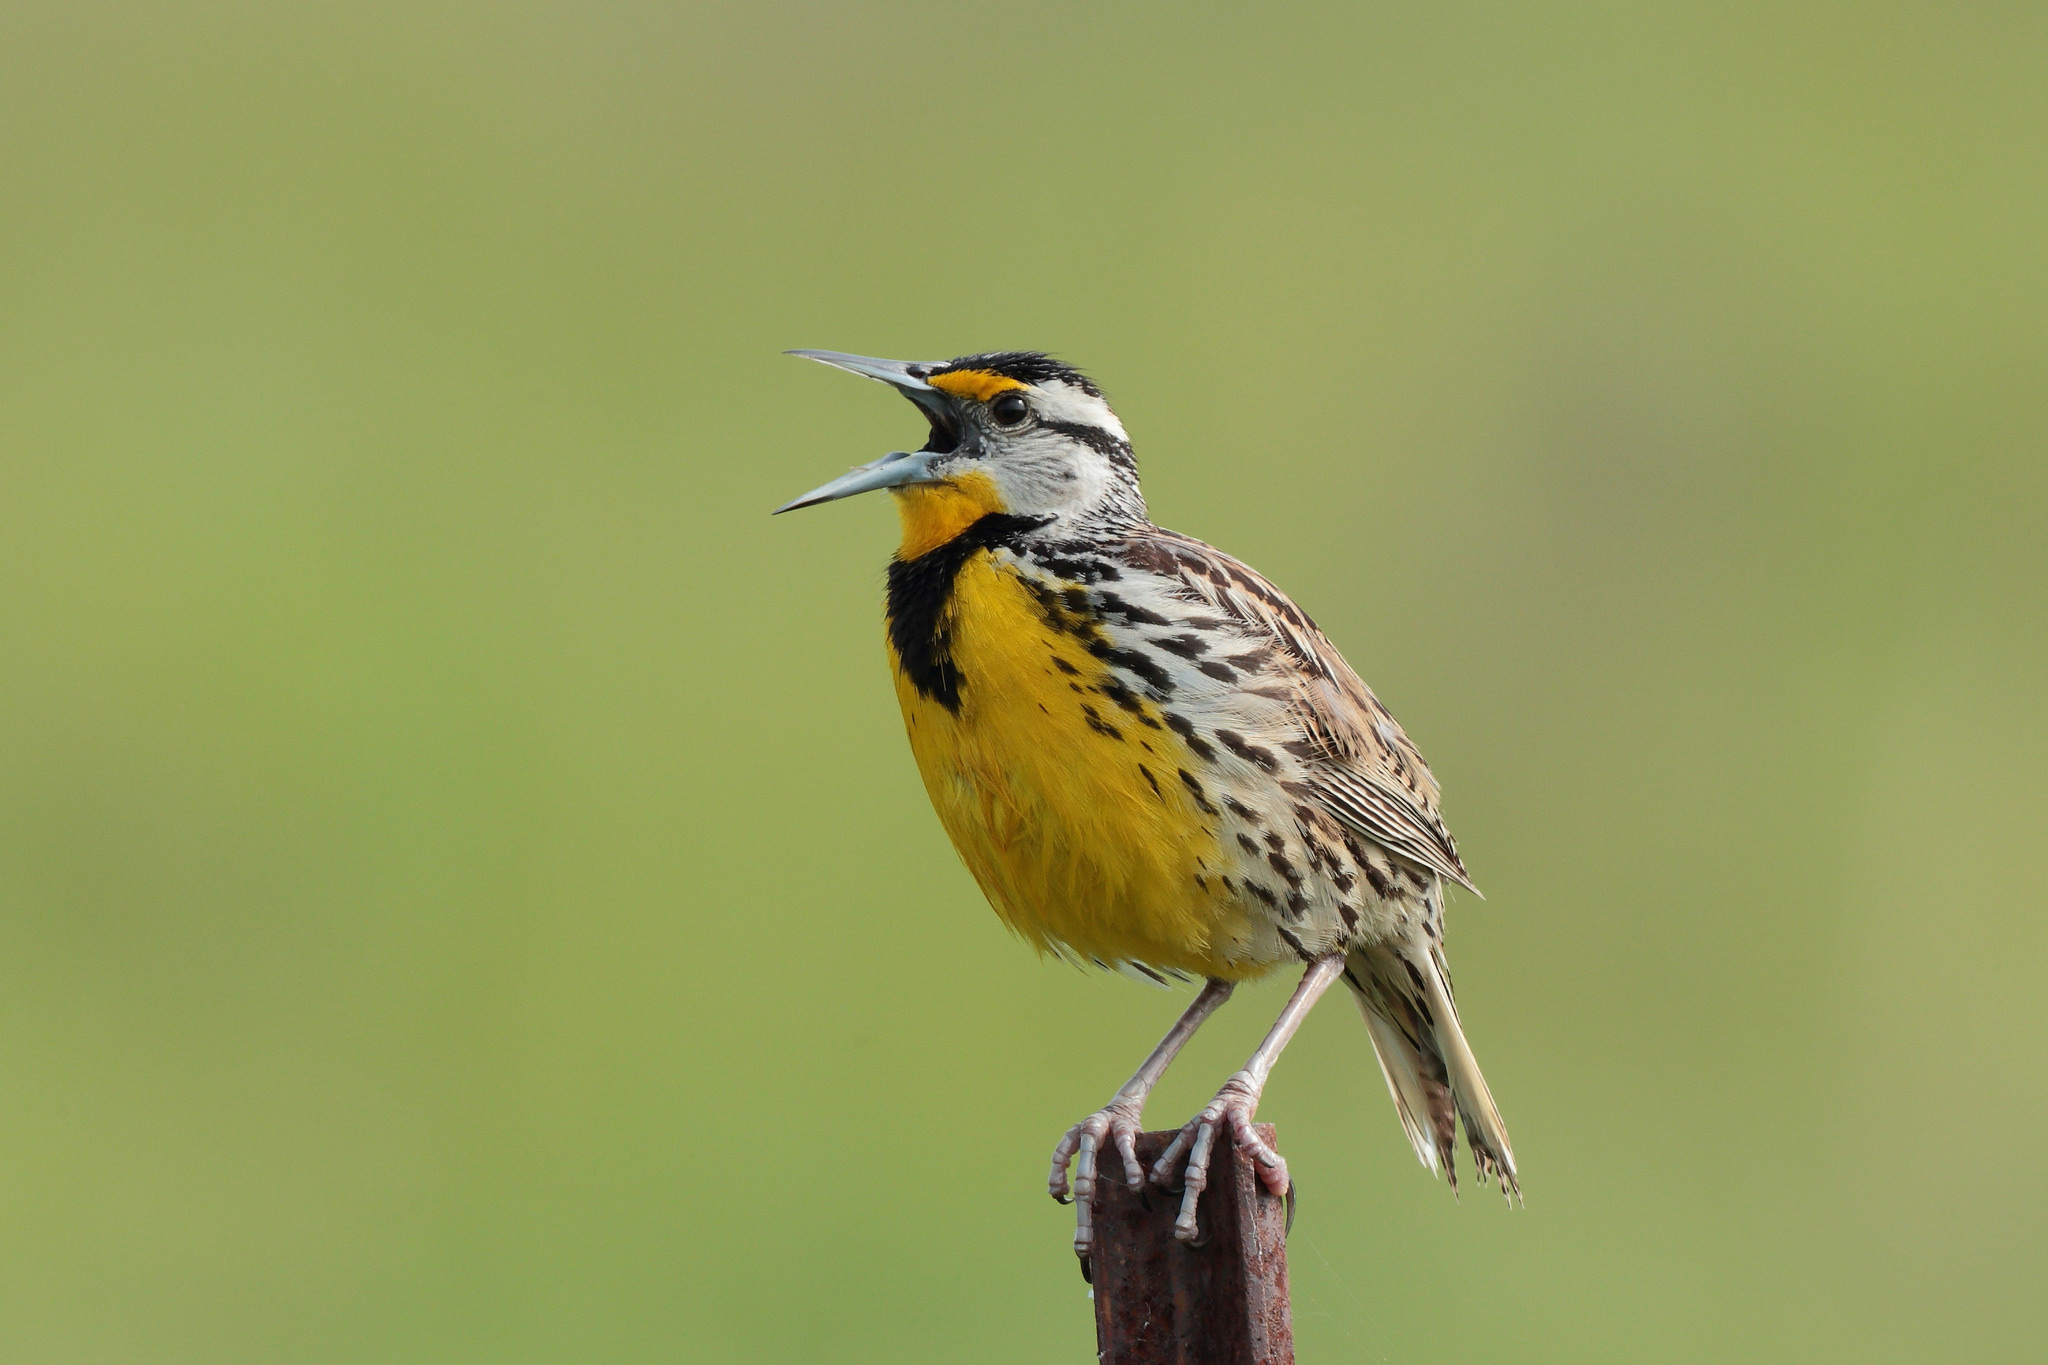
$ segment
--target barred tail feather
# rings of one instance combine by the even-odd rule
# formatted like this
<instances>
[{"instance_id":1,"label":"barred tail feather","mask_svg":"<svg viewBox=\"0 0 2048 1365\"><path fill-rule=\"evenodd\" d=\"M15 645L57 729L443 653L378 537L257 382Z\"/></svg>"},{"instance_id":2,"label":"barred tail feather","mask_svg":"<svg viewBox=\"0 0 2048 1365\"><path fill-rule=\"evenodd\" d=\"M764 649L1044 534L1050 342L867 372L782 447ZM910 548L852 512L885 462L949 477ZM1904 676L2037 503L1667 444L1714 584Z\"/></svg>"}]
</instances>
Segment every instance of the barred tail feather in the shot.
<instances>
[{"instance_id":1,"label":"barred tail feather","mask_svg":"<svg viewBox=\"0 0 2048 1365\"><path fill-rule=\"evenodd\" d=\"M1433 1172L1443 1174L1455 1190L1457 1182L1454 1154L1457 1122L1461 1120L1481 1183L1494 1176L1510 1200L1519 1196L1517 1173L1508 1136L1459 1023L1441 950L1434 942L1418 935L1412 940L1351 949L1345 975L1360 1008L1403 1127L1420 1160Z\"/></svg>"},{"instance_id":2,"label":"barred tail feather","mask_svg":"<svg viewBox=\"0 0 2048 1365\"><path fill-rule=\"evenodd\" d=\"M1353 988L1403 1129L1420 1160L1435 1175L1448 1174L1455 1189L1456 1175L1453 1159L1456 1132L1453 1102L1439 1060L1432 1054L1425 1054L1406 1028L1370 1003L1366 991Z\"/></svg>"}]
</instances>

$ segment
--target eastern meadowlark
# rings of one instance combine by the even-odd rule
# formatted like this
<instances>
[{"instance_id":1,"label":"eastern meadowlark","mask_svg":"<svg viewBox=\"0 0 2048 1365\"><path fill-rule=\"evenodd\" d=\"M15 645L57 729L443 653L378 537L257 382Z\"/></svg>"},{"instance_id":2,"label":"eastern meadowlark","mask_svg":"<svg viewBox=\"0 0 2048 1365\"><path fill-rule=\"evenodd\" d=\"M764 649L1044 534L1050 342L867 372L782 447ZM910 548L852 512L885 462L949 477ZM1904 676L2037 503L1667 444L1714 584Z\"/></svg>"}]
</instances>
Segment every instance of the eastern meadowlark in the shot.
<instances>
[{"instance_id":1,"label":"eastern meadowlark","mask_svg":"<svg viewBox=\"0 0 2048 1365\"><path fill-rule=\"evenodd\" d=\"M923 410L931 432L920 450L887 454L787 504L780 512L886 487L895 495L904 534L887 576L887 649L911 747L930 797L957 850L1005 924L1043 951L1157 978L1201 976L1207 984L1145 1062L1104 1108L1072 1127L1054 1151L1049 1190L1079 1203L1075 1249L1086 1264L1092 1241L1089 1210L1099 1152L1114 1147L1133 1190L1147 1178L1133 1152L1145 1100L1177 1052L1240 981L1292 963L1307 971L1250 1060L1181 1131L1149 1174L1158 1186L1185 1186L1175 1234L1192 1240L1213 1144L1225 1123L1276 1196L1291 1190L1286 1164L1250 1127L1265 1082L1281 1051L1322 992L1340 976L1356 997L1404 1130L1423 1164L1456 1184L1454 1145L1460 1119L1481 1181L1494 1175L1511 1201L1519 1192L1510 1141L1458 1021L1443 949L1445 883L1472 886L1438 810L1438 786L1415 746L1313 622L1265 578L1215 548L1150 523L1127 433L1093 382L1039 352L1000 352L918 364L809 350L790 352L890 384Z\"/></svg>"}]
</instances>

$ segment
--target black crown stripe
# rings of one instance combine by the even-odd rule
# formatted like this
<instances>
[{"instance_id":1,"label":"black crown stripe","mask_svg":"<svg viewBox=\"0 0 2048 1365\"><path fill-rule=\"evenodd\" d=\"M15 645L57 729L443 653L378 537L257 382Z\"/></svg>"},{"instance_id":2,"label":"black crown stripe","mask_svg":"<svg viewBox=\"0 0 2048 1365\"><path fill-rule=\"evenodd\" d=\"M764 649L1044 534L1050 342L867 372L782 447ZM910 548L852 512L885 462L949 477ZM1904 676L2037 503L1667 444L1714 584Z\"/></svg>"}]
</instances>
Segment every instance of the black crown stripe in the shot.
<instances>
[{"instance_id":1,"label":"black crown stripe","mask_svg":"<svg viewBox=\"0 0 2048 1365\"><path fill-rule=\"evenodd\" d=\"M960 357L928 372L925 377L957 372L974 371L994 373L1030 386L1055 381L1072 385L1095 397L1102 397L1101 390L1078 370L1044 353L1027 351L1006 351L976 354Z\"/></svg>"}]
</instances>

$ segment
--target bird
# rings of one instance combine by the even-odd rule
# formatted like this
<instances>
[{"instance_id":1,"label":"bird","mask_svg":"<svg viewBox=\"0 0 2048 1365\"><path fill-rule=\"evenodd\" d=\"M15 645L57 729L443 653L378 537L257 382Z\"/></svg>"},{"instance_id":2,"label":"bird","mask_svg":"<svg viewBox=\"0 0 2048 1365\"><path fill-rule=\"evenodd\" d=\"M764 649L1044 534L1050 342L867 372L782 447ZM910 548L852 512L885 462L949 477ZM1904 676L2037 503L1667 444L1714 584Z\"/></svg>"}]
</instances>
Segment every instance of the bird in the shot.
<instances>
[{"instance_id":1,"label":"bird","mask_svg":"<svg viewBox=\"0 0 2048 1365\"><path fill-rule=\"evenodd\" d=\"M1165 983L1202 981L1194 999L1129 1081L1057 1142L1047 1190L1077 1208L1074 1247L1086 1275L1094 1240L1090 1200L1112 1152L1130 1188L1181 1189L1174 1236L1199 1239L1198 1202L1217 1142L1228 1132L1273 1196L1293 1195L1286 1160L1251 1127L1267 1079L1287 1043L1323 992L1341 978L1357 1003L1403 1130L1422 1164L1457 1188L1454 1148L1460 1123L1480 1182L1495 1179L1512 1205L1521 1188L1509 1137L1459 1022L1443 942L1448 887L1475 889L1439 810L1439 786L1415 745L1314 621L1268 580L1222 551L1150 521L1130 438L1096 382L1040 351L991 351L939 362L904 362L819 350L786 352L890 385L922 411L929 436L918 450L889 452L785 504L777 514L886 488L900 512L902 539L886 571L885 646L912 754L942 826L1002 922L1041 952ZM1284 969L1303 974L1264 1040L1146 1171L1134 1153L1147 1098L1177 1053L1241 982Z\"/></svg>"}]
</instances>

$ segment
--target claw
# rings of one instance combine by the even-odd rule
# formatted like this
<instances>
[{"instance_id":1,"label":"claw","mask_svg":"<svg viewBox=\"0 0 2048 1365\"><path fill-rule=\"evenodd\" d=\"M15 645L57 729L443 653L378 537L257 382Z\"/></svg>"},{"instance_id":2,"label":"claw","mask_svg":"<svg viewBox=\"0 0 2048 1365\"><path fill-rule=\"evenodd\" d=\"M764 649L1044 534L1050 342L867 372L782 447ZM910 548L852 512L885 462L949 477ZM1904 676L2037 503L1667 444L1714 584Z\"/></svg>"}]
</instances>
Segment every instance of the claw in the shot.
<instances>
[{"instance_id":1,"label":"claw","mask_svg":"<svg viewBox=\"0 0 2048 1365\"><path fill-rule=\"evenodd\" d=\"M1284 1196L1285 1218L1283 1230L1283 1240L1290 1235L1296 1212L1296 1183L1291 1180Z\"/></svg>"}]
</instances>

